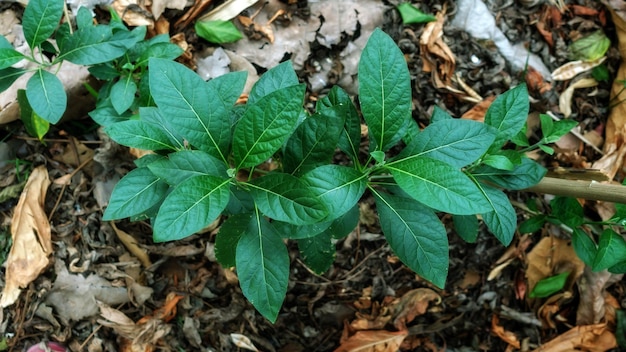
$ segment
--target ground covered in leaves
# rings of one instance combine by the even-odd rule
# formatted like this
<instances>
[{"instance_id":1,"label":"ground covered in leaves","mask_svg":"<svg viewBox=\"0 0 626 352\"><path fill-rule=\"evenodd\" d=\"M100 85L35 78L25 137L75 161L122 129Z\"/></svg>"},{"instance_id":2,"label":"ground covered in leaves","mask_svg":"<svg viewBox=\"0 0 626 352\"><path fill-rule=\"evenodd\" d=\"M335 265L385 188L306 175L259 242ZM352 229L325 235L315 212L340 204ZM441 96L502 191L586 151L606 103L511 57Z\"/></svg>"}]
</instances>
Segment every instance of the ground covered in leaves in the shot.
<instances>
[{"instance_id":1,"label":"ground covered in leaves","mask_svg":"<svg viewBox=\"0 0 626 352\"><path fill-rule=\"evenodd\" d=\"M0 350L22 350L38 342L54 341L73 351L232 351L236 350L289 351L604 351L615 349L620 338L615 311L626 308L626 286L620 275L593 273L575 256L568 235L555 226L546 226L534 233L519 233L507 249L482 228L476 243L466 244L455 233L450 217L441 215L449 230L450 271L443 291L410 272L389 249L379 226L373 201L366 195L362 200L359 227L336 245L336 261L328 272L317 276L299 258L297 246L290 243L291 279L285 302L275 325L262 318L242 296L235 271L216 264L212 243L221 223L180 242L153 244L150 223L102 222L102 211L117 180L132 169L136 153L112 143L84 113L92 108L87 98L72 116L51 130L42 143L27 135L20 122L1 121L0 167L0 262L6 262L0 276L3 289ZM211 46L195 34L192 23L221 2L196 1L194 7L153 0L150 8L145 2L115 1L112 5L130 25L149 25L153 33L167 32L187 51L179 60L209 79L229 70L248 70L252 80L280 62L290 58L309 89L308 104L323 96L331 84L338 84L355 94L358 56L373 28L381 27L394 38L405 55L412 77L415 119L424 128L435 105L458 117L481 120L490 101L513 86L526 82L532 99L528 136L535 139L539 112L579 121L578 128L555 144L555 155L532 155L554 173L567 173L567 168L593 169L620 183L623 179L625 114L610 93L613 81L623 80L618 43L626 39L620 28L621 2L502 0L444 2L439 0L414 2L424 13L436 15L435 23L403 25L393 1L374 0L318 1L251 1L237 11L236 22L246 37L233 45ZM554 73L571 60L568 47L578 39L600 29L612 41L603 64L607 75L604 81L591 75L587 64L572 64ZM522 192L510 194L521 222L538 212L546 211L551 196ZM564 291L546 298L528 298L528 292L539 279L566 271L571 272ZM581 201L589 217L600 220L610 218L611 204ZM19 25L21 5L2 3L2 22ZM6 259L11 248L25 257L44 257L29 267L12 266ZM0 118L6 118L11 100L3 95ZM97 7L95 21L107 21L107 12ZM525 48L535 55L528 61ZM5 36L16 27L3 28Z\"/></svg>"}]
</instances>

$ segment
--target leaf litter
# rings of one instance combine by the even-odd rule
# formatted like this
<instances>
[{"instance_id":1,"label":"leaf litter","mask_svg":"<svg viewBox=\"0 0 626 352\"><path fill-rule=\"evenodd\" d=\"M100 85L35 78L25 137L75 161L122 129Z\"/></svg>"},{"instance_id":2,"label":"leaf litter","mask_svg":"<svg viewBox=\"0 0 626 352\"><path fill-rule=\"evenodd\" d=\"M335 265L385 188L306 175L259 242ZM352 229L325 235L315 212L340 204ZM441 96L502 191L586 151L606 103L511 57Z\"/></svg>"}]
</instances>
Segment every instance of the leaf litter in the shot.
<instances>
[{"instance_id":1,"label":"leaf litter","mask_svg":"<svg viewBox=\"0 0 626 352\"><path fill-rule=\"evenodd\" d=\"M39 223L50 222L51 240L37 238L46 230L28 230L22 240L51 261L30 273L14 303L4 310L0 328L4 335L17 333L10 341L14 349L51 339L67 345L70 350L100 350L203 349L234 350L238 347L263 350L346 350L377 351L413 350L487 350L604 351L616 347L614 311L625 297L622 277L581 270L568 240L549 226L532 235L519 236L507 250L482 233L474 244L467 244L450 234L451 265L446 290L436 290L405 267L383 243L372 200L362 201L361 224L338 248L337 259L329 271L319 276L298 261L293 261L287 299L275 326L267 323L242 298L235 271L219 267L210 251L216 227L182 242L153 244L147 224L101 223L101 210L111 193L109 184L133 168L133 157L95 132L64 125L53 129L51 142L42 145L19 132L11 138L15 156L39 166L29 172L44 169L57 184L25 187L22 193L36 200ZM625 37L618 16L623 10L618 2L606 1L607 7L584 0L559 7L550 2L528 8L523 2L483 1L500 34L485 40L451 25L461 2L426 1L415 5L424 13L439 16L429 38L425 25L402 26L400 16L384 1L309 1L303 14L294 1L276 1L242 4L229 17L249 18L252 31L239 43L223 45L231 64L219 62L223 69L237 70L241 66L259 75L286 58L292 59L309 85L312 98L323 95L327 85L338 82L356 93L355 75L360 51L373 27L382 26L401 46L414 80L414 117L420 126L426 126L434 105L456 115L480 121L490 98L531 77L532 111L562 113L579 122L579 134L597 133L607 138L602 147L605 156L581 143L562 144L562 150L542 160L547 166L602 169L610 179L623 180L623 104L609 105L622 100L621 84L613 85L613 100L609 97L610 83L598 80L597 85L551 80L548 73L570 62L566 46L583 34L602 28L612 40ZM188 49L184 59L191 67L208 56L207 45L189 33L190 24L216 5L203 0L184 10L171 9L176 4L154 1L151 8L139 1L119 8L127 20L146 21L157 33L170 32ZM525 78L520 68L512 69L498 42L504 39L536 54L548 70L532 67ZM565 269L573 270L566 290L533 302L525 298L536 281ZM2 231L7 231L22 206L15 199L2 202ZM616 43L611 44L604 63L617 80L623 80ZM8 259L1 277L5 291L16 277ZM14 177L6 186L18 184L15 167L9 163L0 169L1 175ZM523 210L529 194L511 194ZM603 206L586 201L585 210L599 213ZM591 74L580 66L577 78L586 83ZM420 37L437 44L422 48ZM79 298L82 310L66 303ZM528 129L529 138L536 137L538 130ZM541 196L534 201L548 203L550 198ZM606 206L602 218L610 216L611 208ZM243 31L246 21L234 20ZM612 15L616 30L605 19ZM296 246L289 246L293 258L297 252ZM89 168L82 163L94 157ZM88 123L76 114L78 123ZM518 217L529 216L519 209Z\"/></svg>"}]
</instances>

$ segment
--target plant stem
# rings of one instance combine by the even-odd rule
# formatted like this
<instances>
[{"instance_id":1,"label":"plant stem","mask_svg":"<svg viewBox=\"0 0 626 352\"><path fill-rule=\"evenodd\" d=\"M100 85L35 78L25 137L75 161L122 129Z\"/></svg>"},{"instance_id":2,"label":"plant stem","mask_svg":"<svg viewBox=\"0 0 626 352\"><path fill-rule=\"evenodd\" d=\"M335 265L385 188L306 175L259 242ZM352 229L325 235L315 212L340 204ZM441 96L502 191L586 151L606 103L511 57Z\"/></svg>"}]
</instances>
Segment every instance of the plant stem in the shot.
<instances>
[{"instance_id":1,"label":"plant stem","mask_svg":"<svg viewBox=\"0 0 626 352\"><path fill-rule=\"evenodd\" d=\"M524 190L529 191L578 198L582 198L590 200L605 201L626 204L626 187L621 185L600 183L595 181L589 181L571 180L549 177L544 177L538 184Z\"/></svg>"}]
</instances>

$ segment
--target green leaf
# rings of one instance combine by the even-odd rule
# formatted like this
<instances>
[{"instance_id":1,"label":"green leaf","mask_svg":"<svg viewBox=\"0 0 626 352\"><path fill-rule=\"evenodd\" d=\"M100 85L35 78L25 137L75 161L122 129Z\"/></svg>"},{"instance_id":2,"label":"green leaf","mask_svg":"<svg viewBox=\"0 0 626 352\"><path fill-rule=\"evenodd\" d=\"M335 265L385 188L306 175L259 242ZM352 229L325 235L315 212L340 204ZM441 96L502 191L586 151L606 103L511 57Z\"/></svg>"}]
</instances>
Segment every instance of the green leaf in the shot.
<instances>
[{"instance_id":1,"label":"green leaf","mask_svg":"<svg viewBox=\"0 0 626 352\"><path fill-rule=\"evenodd\" d=\"M338 86L333 86L326 97L322 98L316 105L316 111L320 111L333 107L340 106L344 108L345 123L338 144L339 148L355 160L357 160L359 153L361 137L361 121L358 113L350 97L347 92Z\"/></svg>"},{"instance_id":2,"label":"green leaf","mask_svg":"<svg viewBox=\"0 0 626 352\"><path fill-rule=\"evenodd\" d=\"M160 129L153 125L140 120L129 120L112 124L105 128L105 132L115 141L120 144L126 146L140 149L157 151L158 150L164 150L173 151L178 149L178 146L172 143L168 135Z\"/></svg>"},{"instance_id":3,"label":"green leaf","mask_svg":"<svg viewBox=\"0 0 626 352\"><path fill-rule=\"evenodd\" d=\"M527 120L529 109L529 101L527 89L525 84L522 84L498 96L490 106L485 116L485 124L496 128L498 132L495 140L490 150L494 151L500 149L504 144L508 140L515 136L523 127Z\"/></svg>"},{"instance_id":4,"label":"green leaf","mask_svg":"<svg viewBox=\"0 0 626 352\"><path fill-rule=\"evenodd\" d=\"M171 126L170 120L164 117L161 110L155 107L139 107L139 113L141 121L156 127L160 130L165 134L166 134L170 142L170 144L175 145L177 150L185 149L184 143L184 139L175 128Z\"/></svg>"},{"instance_id":5,"label":"green leaf","mask_svg":"<svg viewBox=\"0 0 626 352\"><path fill-rule=\"evenodd\" d=\"M332 222L328 229L334 239L339 239L343 238L352 232L358 226L359 222L360 212L359 205L357 204L347 212L343 215L336 219Z\"/></svg>"},{"instance_id":6,"label":"green leaf","mask_svg":"<svg viewBox=\"0 0 626 352\"><path fill-rule=\"evenodd\" d=\"M242 189L236 185L231 185L230 191L231 193L229 203L224 211L224 215L232 215L241 213L252 212L255 208L254 200L248 191Z\"/></svg>"},{"instance_id":7,"label":"green leaf","mask_svg":"<svg viewBox=\"0 0 626 352\"><path fill-rule=\"evenodd\" d=\"M404 25L408 24L425 23L429 22L436 21L436 16L430 15L424 13L414 6L407 2L398 5L397 8L402 18Z\"/></svg>"},{"instance_id":8,"label":"green leaf","mask_svg":"<svg viewBox=\"0 0 626 352\"><path fill-rule=\"evenodd\" d=\"M484 222L488 228L494 235L504 246L508 246L511 242L515 233L517 222L517 218L515 210L512 206L506 194L497 189L481 184L480 186L491 207L491 211L482 213L482 217Z\"/></svg>"},{"instance_id":9,"label":"green leaf","mask_svg":"<svg viewBox=\"0 0 626 352\"><path fill-rule=\"evenodd\" d=\"M32 108L35 113L45 120L56 124L61 118L66 110L67 100L67 96L62 83L55 75L42 69L38 69L35 73L27 82L26 91L26 95Z\"/></svg>"},{"instance_id":10,"label":"green leaf","mask_svg":"<svg viewBox=\"0 0 626 352\"><path fill-rule=\"evenodd\" d=\"M458 169L438 160L422 157L418 157L407 160L402 159L388 163L386 167L391 173L399 186L412 197L422 203L434 209L457 215L470 215L491 210L491 206L482 195L477 185Z\"/></svg>"},{"instance_id":11,"label":"green leaf","mask_svg":"<svg viewBox=\"0 0 626 352\"><path fill-rule=\"evenodd\" d=\"M541 128L543 136L542 142L547 143L553 143L559 140L563 136L568 133L570 130L578 125L578 122L571 120L563 120L555 121L548 115L540 114Z\"/></svg>"},{"instance_id":12,"label":"green leaf","mask_svg":"<svg viewBox=\"0 0 626 352\"><path fill-rule=\"evenodd\" d=\"M31 0L26 7L22 19L22 26L25 38L31 49L39 45L47 39L51 37L55 30L58 26L63 13L65 2L61 0Z\"/></svg>"},{"instance_id":13,"label":"green leaf","mask_svg":"<svg viewBox=\"0 0 626 352\"><path fill-rule=\"evenodd\" d=\"M528 296L531 298L543 298L548 297L558 292L564 288L565 284L570 273L568 272L564 272L554 276L548 277L541 280L537 282L535 286Z\"/></svg>"},{"instance_id":14,"label":"green leaf","mask_svg":"<svg viewBox=\"0 0 626 352\"><path fill-rule=\"evenodd\" d=\"M14 49L13 45L7 40L5 36L1 35L0 36L0 49Z\"/></svg>"},{"instance_id":15,"label":"green leaf","mask_svg":"<svg viewBox=\"0 0 626 352\"><path fill-rule=\"evenodd\" d=\"M448 246L447 233L436 214L432 210L413 200L377 192L371 189L375 196L377 209L380 217L381 228L391 248L404 264L421 276L441 288L444 288L448 270Z\"/></svg>"},{"instance_id":16,"label":"green leaf","mask_svg":"<svg viewBox=\"0 0 626 352\"><path fill-rule=\"evenodd\" d=\"M574 60L593 61L602 58L608 50L611 44L610 39L606 36L602 30L597 30L589 35L573 42L568 48L569 54L569 59Z\"/></svg>"},{"instance_id":17,"label":"green leaf","mask_svg":"<svg viewBox=\"0 0 626 352\"><path fill-rule=\"evenodd\" d=\"M137 90L137 86L131 75L123 77L112 86L110 94L112 104L117 113L121 114L130 108L134 101Z\"/></svg>"},{"instance_id":18,"label":"green leaf","mask_svg":"<svg viewBox=\"0 0 626 352\"><path fill-rule=\"evenodd\" d=\"M453 117L447 112L438 106L435 105L431 116L431 124L446 120L453 119Z\"/></svg>"},{"instance_id":19,"label":"green leaf","mask_svg":"<svg viewBox=\"0 0 626 352\"><path fill-rule=\"evenodd\" d=\"M475 215L452 215L453 223L457 233L463 240L469 243L475 243L478 235L479 226L478 219Z\"/></svg>"},{"instance_id":20,"label":"green leaf","mask_svg":"<svg viewBox=\"0 0 626 352\"><path fill-rule=\"evenodd\" d=\"M169 184L173 186L177 185L192 177L197 176L208 175L225 178L227 177L226 168L225 164L220 160L205 152L198 150L182 150L168 155L168 158L164 158L148 165L148 168L156 175L164 180Z\"/></svg>"},{"instance_id":21,"label":"green leaf","mask_svg":"<svg viewBox=\"0 0 626 352\"><path fill-rule=\"evenodd\" d=\"M160 58L168 60L173 60L179 57L184 51L182 48L175 44L169 42L166 36L167 42L157 42L149 46L145 51L141 52L136 64L138 66L145 66L148 64L150 57L156 58Z\"/></svg>"},{"instance_id":22,"label":"green leaf","mask_svg":"<svg viewBox=\"0 0 626 352\"><path fill-rule=\"evenodd\" d=\"M286 294L289 277L289 255L281 237L276 233L271 224L262 217L258 210L253 216L249 228L241 237L236 249L236 264L240 285L244 295L263 316L273 323L275 322Z\"/></svg>"},{"instance_id":23,"label":"green leaf","mask_svg":"<svg viewBox=\"0 0 626 352\"><path fill-rule=\"evenodd\" d=\"M624 309L616 310L616 328L615 335L618 345L622 349L626 349L626 312Z\"/></svg>"},{"instance_id":24,"label":"green leaf","mask_svg":"<svg viewBox=\"0 0 626 352\"><path fill-rule=\"evenodd\" d=\"M227 220L221 224L215 240L215 255L218 262L225 268L233 267L236 266L236 251L239 240L249 227L252 219L252 213L242 213L229 216Z\"/></svg>"},{"instance_id":25,"label":"green leaf","mask_svg":"<svg viewBox=\"0 0 626 352\"><path fill-rule=\"evenodd\" d=\"M608 268L607 271L613 274L622 274L626 273L626 260L619 262L619 263Z\"/></svg>"},{"instance_id":26,"label":"green leaf","mask_svg":"<svg viewBox=\"0 0 626 352\"><path fill-rule=\"evenodd\" d=\"M595 272L610 268L622 262L626 259L626 242L621 235L610 229L605 229L600 236L597 253L592 266L592 270Z\"/></svg>"},{"instance_id":27,"label":"green leaf","mask_svg":"<svg viewBox=\"0 0 626 352\"><path fill-rule=\"evenodd\" d=\"M125 218L141 214L160 202L164 198L169 186L159 178L154 175L147 168L143 167L131 171L118 182L113 191L108 205L103 215L105 221Z\"/></svg>"},{"instance_id":28,"label":"green leaf","mask_svg":"<svg viewBox=\"0 0 626 352\"><path fill-rule=\"evenodd\" d=\"M299 84L298 78L293 68L291 61L285 61L264 73L254 85L249 94L248 100L248 104L254 104L267 95L281 89L294 86Z\"/></svg>"},{"instance_id":29,"label":"green leaf","mask_svg":"<svg viewBox=\"0 0 626 352\"><path fill-rule=\"evenodd\" d=\"M403 137L402 140L406 145L410 144L413 140L415 136L419 135L421 132L420 128L418 124L414 119L410 119L408 124L406 133Z\"/></svg>"},{"instance_id":30,"label":"green leaf","mask_svg":"<svg viewBox=\"0 0 626 352\"><path fill-rule=\"evenodd\" d=\"M26 72L26 70L9 67L4 69L0 69L0 93L4 91L10 87L18 78Z\"/></svg>"},{"instance_id":31,"label":"green leaf","mask_svg":"<svg viewBox=\"0 0 626 352\"><path fill-rule=\"evenodd\" d=\"M524 124L523 128L514 136L509 140L516 145L522 147L526 147L530 146L527 135L527 124Z\"/></svg>"},{"instance_id":32,"label":"green leaf","mask_svg":"<svg viewBox=\"0 0 626 352\"><path fill-rule=\"evenodd\" d=\"M550 204L552 209L552 217L556 218L562 223L573 229L583 224L584 222L584 212L582 207L578 201L575 198L558 196L551 200Z\"/></svg>"},{"instance_id":33,"label":"green leaf","mask_svg":"<svg viewBox=\"0 0 626 352\"><path fill-rule=\"evenodd\" d=\"M93 19L91 12L87 7L83 6L79 7L75 18L76 20L76 24L78 28L82 28L87 27L94 26Z\"/></svg>"},{"instance_id":34,"label":"green leaf","mask_svg":"<svg viewBox=\"0 0 626 352\"><path fill-rule=\"evenodd\" d=\"M489 166L499 170L511 171L515 168L515 164L507 157L504 155L492 154L488 154L482 159L482 163Z\"/></svg>"},{"instance_id":35,"label":"green leaf","mask_svg":"<svg viewBox=\"0 0 626 352\"><path fill-rule=\"evenodd\" d=\"M257 165L271 157L283 144L295 129L302 106L305 89L305 85L297 85L278 90L263 97L256 103L249 106L235 128L233 135L233 155L236 169Z\"/></svg>"},{"instance_id":36,"label":"green leaf","mask_svg":"<svg viewBox=\"0 0 626 352\"><path fill-rule=\"evenodd\" d=\"M89 116L100 126L106 127L119 122L126 121L132 116L129 111L120 115L115 111L109 98L108 98L96 104L96 109L89 112Z\"/></svg>"},{"instance_id":37,"label":"green leaf","mask_svg":"<svg viewBox=\"0 0 626 352\"><path fill-rule=\"evenodd\" d=\"M331 226L332 221L319 222L307 225L296 225L286 222L273 220L272 224L275 229L283 238L288 239L302 239L311 238L316 236L327 230Z\"/></svg>"},{"instance_id":38,"label":"green leaf","mask_svg":"<svg viewBox=\"0 0 626 352\"><path fill-rule=\"evenodd\" d=\"M166 158L167 157L161 155L155 154L147 154L138 159L135 159L133 163L139 168L142 167L147 167L151 164L160 160L165 160Z\"/></svg>"},{"instance_id":39,"label":"green leaf","mask_svg":"<svg viewBox=\"0 0 626 352\"><path fill-rule=\"evenodd\" d=\"M233 106L242 94L247 78L247 71L237 71L235 72L231 72L212 79L206 83L208 85L210 93L215 94L224 102L226 106Z\"/></svg>"},{"instance_id":40,"label":"green leaf","mask_svg":"<svg viewBox=\"0 0 626 352\"><path fill-rule=\"evenodd\" d=\"M376 29L370 37L361 55L358 69L359 85L359 98L364 119L369 127L370 139L378 150L386 151L400 141L406 132L411 114L412 97L411 92L410 77L406 62L402 53L393 40L380 29Z\"/></svg>"},{"instance_id":41,"label":"green leaf","mask_svg":"<svg viewBox=\"0 0 626 352\"><path fill-rule=\"evenodd\" d=\"M151 58L149 62L149 81L151 94L162 114L177 117L169 120L169 124L193 145L217 157L226 163L231 130L230 117L230 105L220 99L215 99L221 96L202 80L198 75L181 64L163 59Z\"/></svg>"},{"instance_id":42,"label":"green leaf","mask_svg":"<svg viewBox=\"0 0 626 352\"><path fill-rule=\"evenodd\" d=\"M208 41L209 42L219 44L236 42L244 37L237 28L231 21L217 20L212 21L197 21L194 27L198 36Z\"/></svg>"},{"instance_id":43,"label":"green leaf","mask_svg":"<svg viewBox=\"0 0 626 352\"><path fill-rule=\"evenodd\" d=\"M592 267L595 259L597 255L598 250L597 246L590 236L581 229L579 228L574 228L572 235L572 245L577 255L587 266Z\"/></svg>"},{"instance_id":44,"label":"green leaf","mask_svg":"<svg viewBox=\"0 0 626 352\"><path fill-rule=\"evenodd\" d=\"M455 167L462 167L471 163L484 154L494 141L495 137L494 129L482 123L470 120L452 119L445 119L431 124L420 133L414 137L411 143L399 154L398 158L408 160L419 157L427 157L445 162Z\"/></svg>"},{"instance_id":45,"label":"green leaf","mask_svg":"<svg viewBox=\"0 0 626 352\"><path fill-rule=\"evenodd\" d=\"M230 180L208 175L191 177L178 185L165 199L158 212L154 226L154 232L153 237L155 242L160 242L178 240L189 236L201 230L215 220L226 206L229 200L229 184Z\"/></svg>"},{"instance_id":46,"label":"green leaf","mask_svg":"<svg viewBox=\"0 0 626 352\"><path fill-rule=\"evenodd\" d=\"M112 80L120 76L120 72L114 67L112 63L108 62L104 63L95 65L88 68L89 73L95 77L101 80Z\"/></svg>"},{"instance_id":47,"label":"green leaf","mask_svg":"<svg viewBox=\"0 0 626 352\"><path fill-rule=\"evenodd\" d=\"M531 234L536 232L542 229L547 219L547 215L541 214L540 215L536 215L526 220L519 224L519 230L520 234Z\"/></svg>"},{"instance_id":48,"label":"green leaf","mask_svg":"<svg viewBox=\"0 0 626 352\"><path fill-rule=\"evenodd\" d=\"M367 177L362 173L352 168L338 165L324 165L313 170L303 175L301 179L305 184L328 209L329 216L324 220L333 220L341 216L350 210L359 200L363 194L367 185Z\"/></svg>"},{"instance_id":49,"label":"green leaf","mask_svg":"<svg viewBox=\"0 0 626 352\"><path fill-rule=\"evenodd\" d=\"M300 175L309 171L320 165L328 164L333 157L340 135L342 132L345 120L343 115L344 109L338 107L323 110L308 118L297 127L285 145L282 159L284 171L296 175Z\"/></svg>"},{"instance_id":50,"label":"green leaf","mask_svg":"<svg viewBox=\"0 0 626 352\"><path fill-rule=\"evenodd\" d=\"M20 107L20 116L25 128L30 135L36 137L41 141L45 135L48 131L50 126L49 122L43 119L34 112L31 107L26 96L25 90L19 89L17 93L17 97L18 103Z\"/></svg>"},{"instance_id":51,"label":"green leaf","mask_svg":"<svg viewBox=\"0 0 626 352\"><path fill-rule=\"evenodd\" d=\"M332 236L327 230L313 237L298 240L298 247L300 251L300 255L305 264L314 272L320 275L326 272L334 262L336 254L335 246L332 242Z\"/></svg>"},{"instance_id":52,"label":"green leaf","mask_svg":"<svg viewBox=\"0 0 626 352\"><path fill-rule=\"evenodd\" d=\"M0 69L4 69L9 67L14 64L24 59L24 55L17 51L12 48L0 48Z\"/></svg>"},{"instance_id":53,"label":"green leaf","mask_svg":"<svg viewBox=\"0 0 626 352\"><path fill-rule=\"evenodd\" d=\"M478 178L494 184L500 187L512 190L519 190L528 188L540 182L546 173L546 169L531 159L525 158L521 158L521 164L516 166L513 170L508 171L504 170L500 170L487 166L481 166L472 172L473 175Z\"/></svg>"},{"instance_id":54,"label":"green leaf","mask_svg":"<svg viewBox=\"0 0 626 352\"><path fill-rule=\"evenodd\" d=\"M126 53L128 43L125 40L115 41L110 27L102 25L97 26L81 28L63 42L59 43L60 49L60 54L57 60L66 60L79 65L93 65L111 61L120 57Z\"/></svg>"},{"instance_id":55,"label":"green leaf","mask_svg":"<svg viewBox=\"0 0 626 352\"><path fill-rule=\"evenodd\" d=\"M273 219L286 222L297 225L303 225L312 224L324 219L328 215L328 211L322 202L318 199L313 191L307 188L305 183L299 179L291 175L282 173L274 173L258 178L247 184L250 188L250 192L258 208L267 216Z\"/></svg>"}]
</instances>

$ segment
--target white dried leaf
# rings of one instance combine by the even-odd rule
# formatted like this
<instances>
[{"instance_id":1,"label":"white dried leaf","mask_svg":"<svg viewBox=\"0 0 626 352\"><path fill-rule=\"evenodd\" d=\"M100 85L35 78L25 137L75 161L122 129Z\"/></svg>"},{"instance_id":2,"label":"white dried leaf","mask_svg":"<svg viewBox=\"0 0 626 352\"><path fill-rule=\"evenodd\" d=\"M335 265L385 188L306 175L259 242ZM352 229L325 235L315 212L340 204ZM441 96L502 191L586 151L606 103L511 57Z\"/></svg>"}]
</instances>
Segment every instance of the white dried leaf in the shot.
<instances>
[{"instance_id":1,"label":"white dried leaf","mask_svg":"<svg viewBox=\"0 0 626 352\"><path fill-rule=\"evenodd\" d=\"M258 352L258 349L257 349L249 338L241 334L233 333L231 333L230 336L232 341L237 347L252 351Z\"/></svg>"},{"instance_id":2,"label":"white dried leaf","mask_svg":"<svg viewBox=\"0 0 626 352\"><path fill-rule=\"evenodd\" d=\"M593 61L572 61L565 64L553 71L551 75L553 80L560 81L568 80L573 78L579 74L585 72L589 71L602 63L606 60L606 56L601 58Z\"/></svg>"}]
</instances>

